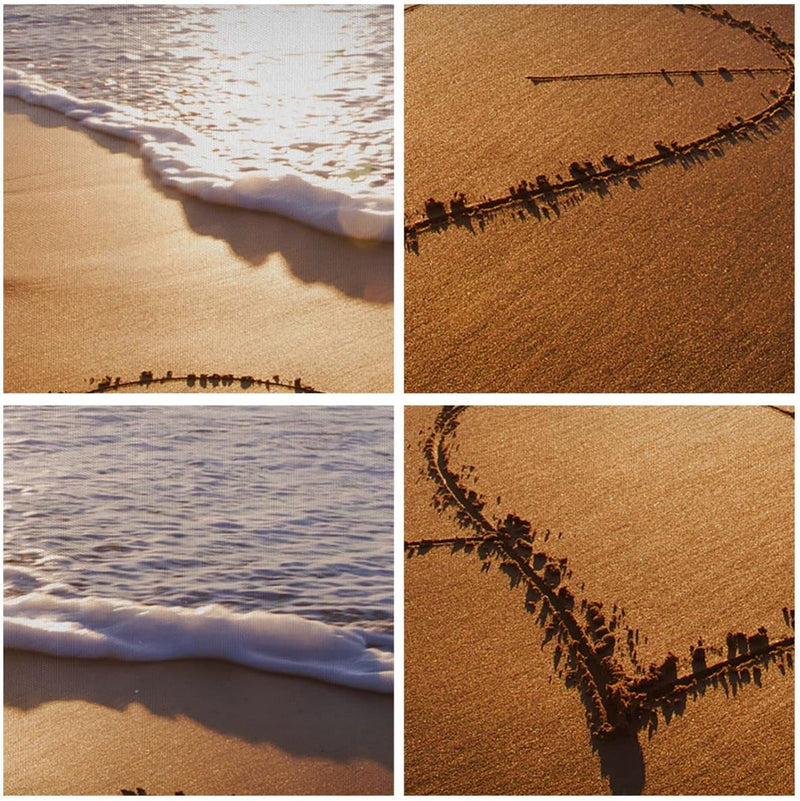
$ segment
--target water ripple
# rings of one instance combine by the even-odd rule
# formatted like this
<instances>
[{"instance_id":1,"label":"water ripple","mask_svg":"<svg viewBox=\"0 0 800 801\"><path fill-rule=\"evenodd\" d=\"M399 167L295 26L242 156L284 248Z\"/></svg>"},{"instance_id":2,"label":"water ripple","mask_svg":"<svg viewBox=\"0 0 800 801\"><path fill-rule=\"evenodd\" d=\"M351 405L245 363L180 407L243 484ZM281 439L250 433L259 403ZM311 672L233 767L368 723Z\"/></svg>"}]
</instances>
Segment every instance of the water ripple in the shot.
<instances>
[{"instance_id":1,"label":"water ripple","mask_svg":"<svg viewBox=\"0 0 800 801\"><path fill-rule=\"evenodd\" d=\"M114 414L89 408L53 407L8 407L5 412L6 508L4 513L6 598L35 590L65 597L94 597L195 608L208 603L223 603L234 611L292 612L323 621L383 630L392 628L392 414L390 409L277 408L121 407Z\"/></svg>"}]
</instances>

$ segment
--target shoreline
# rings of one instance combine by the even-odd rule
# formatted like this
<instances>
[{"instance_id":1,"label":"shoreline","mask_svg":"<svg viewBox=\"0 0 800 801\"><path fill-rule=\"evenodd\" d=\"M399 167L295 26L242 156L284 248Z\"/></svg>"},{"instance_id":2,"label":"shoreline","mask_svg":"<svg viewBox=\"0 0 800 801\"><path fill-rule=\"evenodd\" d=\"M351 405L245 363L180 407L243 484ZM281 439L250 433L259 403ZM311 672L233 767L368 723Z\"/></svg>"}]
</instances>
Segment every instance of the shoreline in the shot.
<instances>
[{"instance_id":1,"label":"shoreline","mask_svg":"<svg viewBox=\"0 0 800 801\"><path fill-rule=\"evenodd\" d=\"M61 114L5 96L5 388L9 392L89 391L91 378L120 376L121 382L137 380L142 373L257 376L277 374L327 392L390 392L393 363L393 246L351 241L275 215L211 204L160 187L132 144L82 128Z\"/></svg>"},{"instance_id":2,"label":"shoreline","mask_svg":"<svg viewBox=\"0 0 800 801\"><path fill-rule=\"evenodd\" d=\"M222 662L206 660L136 663L56 657L8 649L4 650L4 787L7 795L119 794L122 789L144 788L150 795L182 792L186 794L392 794L393 697L349 689L305 679L260 672Z\"/></svg>"},{"instance_id":3,"label":"shoreline","mask_svg":"<svg viewBox=\"0 0 800 801\"><path fill-rule=\"evenodd\" d=\"M223 206L274 213L324 232L366 241L391 243L393 238L393 190L389 187L364 199L364 187L334 188L336 177L322 177L315 171L305 172L285 163L283 174L271 174L260 165L242 172L204 166L201 153L210 150L217 152L213 142L179 123L147 122L137 109L118 104L114 99L102 100L83 99L70 93L61 85L48 83L37 74L13 67L5 67L4 96L57 112L75 121L80 129L111 136L132 144L162 185L177 189L180 193Z\"/></svg>"},{"instance_id":4,"label":"shoreline","mask_svg":"<svg viewBox=\"0 0 800 801\"><path fill-rule=\"evenodd\" d=\"M178 605L156 606L121 600L95 597L58 599L43 593L34 592L6 599L4 610L4 644L7 649L26 651L59 658L96 659L136 663L203 660L216 660L262 672L321 680L329 684L390 695L394 693L394 633L330 624L294 613L234 612L212 604L197 610Z\"/></svg>"}]
</instances>

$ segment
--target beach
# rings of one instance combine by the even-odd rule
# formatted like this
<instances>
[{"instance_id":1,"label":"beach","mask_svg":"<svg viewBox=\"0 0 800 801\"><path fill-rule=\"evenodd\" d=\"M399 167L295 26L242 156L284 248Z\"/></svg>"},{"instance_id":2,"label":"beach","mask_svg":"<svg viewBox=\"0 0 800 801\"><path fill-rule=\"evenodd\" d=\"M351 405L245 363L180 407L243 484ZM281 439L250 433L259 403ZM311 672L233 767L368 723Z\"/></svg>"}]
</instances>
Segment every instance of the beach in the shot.
<instances>
[{"instance_id":1,"label":"beach","mask_svg":"<svg viewBox=\"0 0 800 801\"><path fill-rule=\"evenodd\" d=\"M765 407L447 407L443 410L417 407L407 410L405 613L405 780L408 794L792 794L794 788L793 421L787 412Z\"/></svg>"},{"instance_id":2,"label":"beach","mask_svg":"<svg viewBox=\"0 0 800 801\"><path fill-rule=\"evenodd\" d=\"M14 6L5 10L4 138L5 154L5 390L11 392L83 392L108 383L126 390L143 375L173 377L168 390L266 390L251 380L211 384L179 380L193 375L259 379L326 392L391 392L393 351L392 156L393 119L391 14L381 7L71 7ZM353 78L365 64L371 68L369 83Z\"/></svg>"},{"instance_id":3,"label":"beach","mask_svg":"<svg viewBox=\"0 0 800 801\"><path fill-rule=\"evenodd\" d=\"M122 789L144 788L149 795L194 794L326 794L392 794L393 720L392 697L332 686L309 680L257 672L223 662L195 661L137 664L99 660L64 659L6 649L4 673L4 788L7 795L119 795Z\"/></svg>"},{"instance_id":4,"label":"beach","mask_svg":"<svg viewBox=\"0 0 800 801\"><path fill-rule=\"evenodd\" d=\"M274 406L98 406L18 406L4 409L4 504L5 792L11 794L113 794L141 787L151 794L391 794L392 790L394 653L392 412L387 409Z\"/></svg>"},{"instance_id":5,"label":"beach","mask_svg":"<svg viewBox=\"0 0 800 801\"><path fill-rule=\"evenodd\" d=\"M5 97L5 390L11 392L87 391L103 376L137 379L143 370L163 374L231 373L259 378L274 375L297 378L321 391L390 391L392 383L392 247L352 242L273 215L223 207L162 190L150 180L133 147L119 140L80 129L61 115Z\"/></svg>"},{"instance_id":6,"label":"beach","mask_svg":"<svg viewBox=\"0 0 800 801\"><path fill-rule=\"evenodd\" d=\"M713 15L694 7L598 6L416 6L406 9L405 144L406 148L405 269L406 390L414 392L790 392L793 388L793 62L785 45L793 41L792 9L776 6L718 8Z\"/></svg>"}]
</instances>

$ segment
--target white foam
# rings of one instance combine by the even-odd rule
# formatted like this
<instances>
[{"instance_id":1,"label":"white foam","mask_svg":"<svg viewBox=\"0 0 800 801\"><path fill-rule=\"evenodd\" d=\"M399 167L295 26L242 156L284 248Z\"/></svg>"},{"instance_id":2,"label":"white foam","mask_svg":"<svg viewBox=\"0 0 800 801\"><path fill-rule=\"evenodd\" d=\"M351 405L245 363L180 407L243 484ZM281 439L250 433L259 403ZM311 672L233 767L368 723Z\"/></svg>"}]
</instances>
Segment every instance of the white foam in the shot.
<instances>
[{"instance_id":1,"label":"white foam","mask_svg":"<svg viewBox=\"0 0 800 801\"><path fill-rule=\"evenodd\" d=\"M85 658L110 658L129 661L156 661L193 658L221 659L258 669L312 678L359 689L388 693L393 690L393 656L385 648L391 648L391 636L327 625L295 615L258 612L237 614L215 605L194 609L152 606L97 598L67 599L34 592L4 602L4 646L59 656Z\"/></svg>"},{"instance_id":2,"label":"white foam","mask_svg":"<svg viewBox=\"0 0 800 801\"><path fill-rule=\"evenodd\" d=\"M239 176L229 176L213 168L214 162L203 158L214 149L202 136L179 125L161 125L148 122L137 110L98 100L83 100L47 83L37 76L6 67L4 71L4 94L59 112L87 128L135 143L164 185L209 202L284 215L324 231L357 239L391 241L393 237L393 200L388 197L368 197L331 180L312 175L304 175L285 167L273 167L274 171L252 172Z\"/></svg>"}]
</instances>

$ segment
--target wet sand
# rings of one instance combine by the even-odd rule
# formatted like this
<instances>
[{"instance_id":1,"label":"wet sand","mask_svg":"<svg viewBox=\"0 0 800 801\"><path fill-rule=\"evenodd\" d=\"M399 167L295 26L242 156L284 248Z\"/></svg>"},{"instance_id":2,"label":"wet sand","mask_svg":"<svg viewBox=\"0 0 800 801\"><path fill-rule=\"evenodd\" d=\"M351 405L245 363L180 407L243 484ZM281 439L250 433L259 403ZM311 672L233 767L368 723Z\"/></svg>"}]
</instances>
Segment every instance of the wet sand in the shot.
<instances>
[{"instance_id":1,"label":"wet sand","mask_svg":"<svg viewBox=\"0 0 800 801\"><path fill-rule=\"evenodd\" d=\"M190 794L263 795L392 794L393 698L296 678L262 673L220 662L186 661L138 664L59 658L9 650L5 651L4 710L4 788L6 795L119 795L122 789L143 788L150 795Z\"/></svg>"},{"instance_id":2,"label":"wet sand","mask_svg":"<svg viewBox=\"0 0 800 801\"><path fill-rule=\"evenodd\" d=\"M297 378L321 391L381 392L392 391L393 289L392 246L350 242L276 216L215 206L159 189L133 148L120 140L86 131L61 115L5 97L4 169L5 231L5 390L9 392L88 391L91 378L136 380L144 370L158 375L229 374L237 376Z\"/></svg>"},{"instance_id":3,"label":"wet sand","mask_svg":"<svg viewBox=\"0 0 800 801\"><path fill-rule=\"evenodd\" d=\"M793 419L778 410L762 407L685 407L467 408L429 453L443 461L432 468L423 451L439 410L419 407L407 410L405 610L405 779L408 794L793 794L794 763L793 530ZM483 517L491 529L513 531L503 547L489 546L470 522ZM434 477L449 470L463 504ZM589 604L602 603L602 627L590 622ZM586 675L597 681L600 702L587 693ZM667 655L675 654L674 677L665 667Z\"/></svg>"},{"instance_id":4,"label":"wet sand","mask_svg":"<svg viewBox=\"0 0 800 801\"><path fill-rule=\"evenodd\" d=\"M758 124L727 134L716 127L757 116L785 90L790 75L781 72L721 73L718 68L783 69L787 64L768 44L740 28L673 6L417 6L406 12L406 391L624 392L790 392L793 388L793 99ZM730 7L730 12L793 42L793 18L790 6ZM538 175L555 185L581 176L570 167L590 163L595 172L626 167L603 181L584 180L573 192L539 193ZM657 153L655 142L684 145L717 135L706 147L673 154L647 169L626 168ZM641 71L656 71L656 76L534 83L527 77ZM461 213L458 204L472 208L499 202L489 213ZM428 200L436 200L447 216L430 219ZM693 76L668 71L706 70Z\"/></svg>"}]
</instances>

